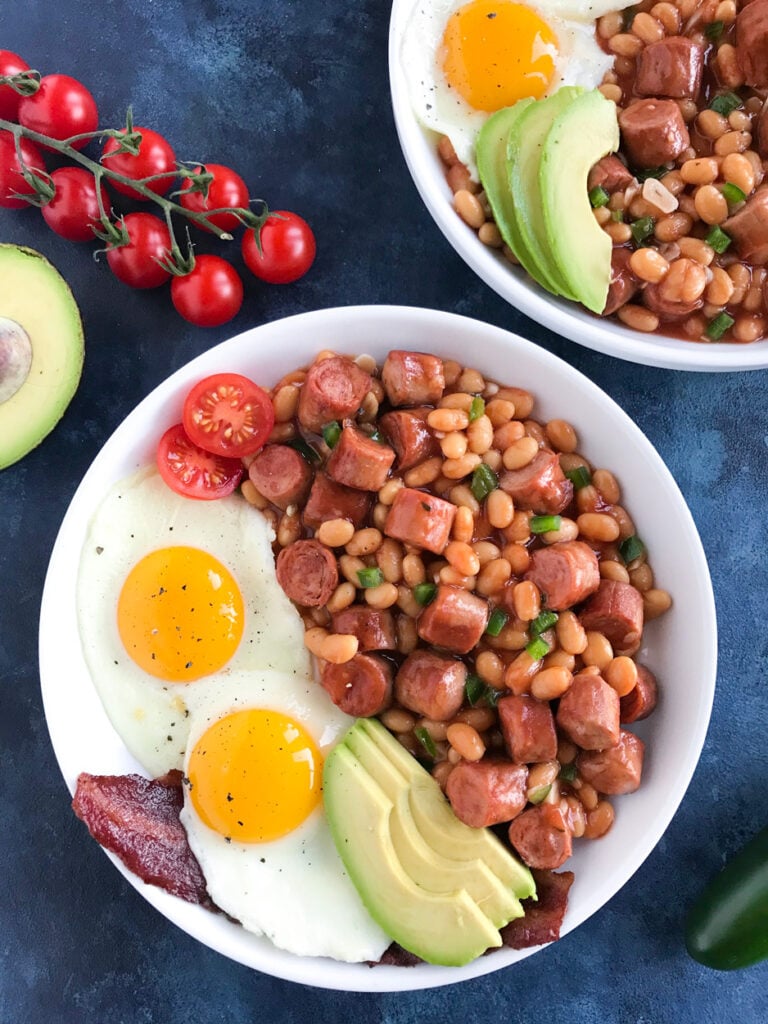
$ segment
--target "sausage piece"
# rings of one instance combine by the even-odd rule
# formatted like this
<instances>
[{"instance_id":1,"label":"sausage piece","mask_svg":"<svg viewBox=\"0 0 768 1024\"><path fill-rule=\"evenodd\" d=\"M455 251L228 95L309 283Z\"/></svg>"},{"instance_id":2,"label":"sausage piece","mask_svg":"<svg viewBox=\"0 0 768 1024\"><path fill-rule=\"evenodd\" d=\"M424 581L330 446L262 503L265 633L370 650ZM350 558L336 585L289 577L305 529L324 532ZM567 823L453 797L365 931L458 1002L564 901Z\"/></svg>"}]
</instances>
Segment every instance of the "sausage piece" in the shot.
<instances>
[{"instance_id":1,"label":"sausage piece","mask_svg":"<svg viewBox=\"0 0 768 1024\"><path fill-rule=\"evenodd\" d=\"M601 751L582 752L577 756L576 763L580 776L600 793L608 795L620 795L636 791L639 787L641 780L644 752L644 742L628 730L621 730L618 742L614 747Z\"/></svg>"},{"instance_id":2,"label":"sausage piece","mask_svg":"<svg viewBox=\"0 0 768 1024\"><path fill-rule=\"evenodd\" d=\"M319 433L324 424L351 416L357 411L371 386L371 377L348 357L337 356L312 364L308 371L306 379L300 390L298 416L300 423L308 430Z\"/></svg>"},{"instance_id":3,"label":"sausage piece","mask_svg":"<svg viewBox=\"0 0 768 1024\"><path fill-rule=\"evenodd\" d=\"M619 113L619 122L623 143L631 166L640 169L657 167L675 160L690 144L690 136L677 103L673 100L644 99L631 104Z\"/></svg>"},{"instance_id":4,"label":"sausage piece","mask_svg":"<svg viewBox=\"0 0 768 1024\"><path fill-rule=\"evenodd\" d=\"M632 299L640 287L640 283L631 270L630 265L632 250L622 247L613 247L611 262L611 276L606 304L601 315L606 316L611 315Z\"/></svg>"},{"instance_id":5,"label":"sausage piece","mask_svg":"<svg viewBox=\"0 0 768 1024\"><path fill-rule=\"evenodd\" d=\"M488 605L485 600L462 588L446 585L439 585L434 599L421 614L417 622L418 635L426 642L460 654L466 654L476 646L485 631L489 615Z\"/></svg>"},{"instance_id":6,"label":"sausage piece","mask_svg":"<svg viewBox=\"0 0 768 1024\"><path fill-rule=\"evenodd\" d=\"M554 869L561 866L572 853L572 835L558 806L545 803L527 810L514 819L509 828L509 840L524 862L531 868Z\"/></svg>"},{"instance_id":7,"label":"sausage piece","mask_svg":"<svg viewBox=\"0 0 768 1024\"><path fill-rule=\"evenodd\" d=\"M358 639L358 650L362 652L380 650L394 650L397 646L394 618L390 610L379 610L360 605L352 605L332 615L332 628L334 633L355 635Z\"/></svg>"},{"instance_id":8,"label":"sausage piece","mask_svg":"<svg viewBox=\"0 0 768 1024\"><path fill-rule=\"evenodd\" d=\"M614 654L621 655L632 655L639 649L642 637L644 612L642 594L630 584L619 581L605 579L600 581L598 589L582 610L579 617L585 630L599 632L606 636L613 648Z\"/></svg>"},{"instance_id":9,"label":"sausage piece","mask_svg":"<svg viewBox=\"0 0 768 1024\"><path fill-rule=\"evenodd\" d=\"M319 607L325 604L333 593L338 583L338 573L336 560L332 552L318 541L312 539L297 541L282 549L278 555L276 562L277 579L286 595L297 604L310 607Z\"/></svg>"},{"instance_id":10,"label":"sausage piece","mask_svg":"<svg viewBox=\"0 0 768 1024\"><path fill-rule=\"evenodd\" d=\"M475 828L482 828L510 821L522 811L526 803L527 767L498 759L487 759L477 762L459 762L450 773L446 783L446 794L457 817L466 824Z\"/></svg>"},{"instance_id":11,"label":"sausage piece","mask_svg":"<svg viewBox=\"0 0 768 1024\"><path fill-rule=\"evenodd\" d=\"M456 512L456 506L449 502L420 490L409 488L401 488L396 494L384 524L384 533L390 537L432 552L441 555L449 539L451 529Z\"/></svg>"},{"instance_id":12,"label":"sausage piece","mask_svg":"<svg viewBox=\"0 0 768 1024\"><path fill-rule=\"evenodd\" d=\"M574 678L571 688L561 697L556 716L557 725L576 745L589 750L600 750L613 746L618 742L620 729L619 714L619 699L615 690L598 675L582 673Z\"/></svg>"},{"instance_id":13,"label":"sausage piece","mask_svg":"<svg viewBox=\"0 0 768 1024\"><path fill-rule=\"evenodd\" d=\"M690 98L697 99L700 89L704 60L704 47L685 36L672 36L648 44L640 52L637 59L634 90L637 95L645 97Z\"/></svg>"},{"instance_id":14,"label":"sausage piece","mask_svg":"<svg viewBox=\"0 0 768 1024\"><path fill-rule=\"evenodd\" d=\"M658 698L658 688L656 679L652 672L642 665L637 665L638 678L635 687L627 694L620 698L620 720L622 724L627 724L647 718L655 709Z\"/></svg>"},{"instance_id":15,"label":"sausage piece","mask_svg":"<svg viewBox=\"0 0 768 1024\"><path fill-rule=\"evenodd\" d=\"M414 406L422 404L435 405L442 396L445 386L445 381L442 360L435 356L423 353L400 350L393 350L388 355L382 367L381 380L390 403L394 406Z\"/></svg>"},{"instance_id":16,"label":"sausage piece","mask_svg":"<svg viewBox=\"0 0 768 1024\"><path fill-rule=\"evenodd\" d=\"M369 492L353 490L338 484L322 473L317 472L302 517L304 524L315 530L322 522L339 518L349 520L357 529L368 515L372 501L372 496Z\"/></svg>"},{"instance_id":17,"label":"sausage piece","mask_svg":"<svg viewBox=\"0 0 768 1024\"><path fill-rule=\"evenodd\" d=\"M546 598L547 608L556 611L562 611L582 601L597 590L600 584L599 565L594 551L582 541L565 541L535 550L531 556L530 566L524 577L533 582Z\"/></svg>"},{"instance_id":18,"label":"sausage piece","mask_svg":"<svg viewBox=\"0 0 768 1024\"><path fill-rule=\"evenodd\" d=\"M390 411L379 419L379 427L388 439L397 456L397 470L404 471L431 457L440 454L439 442L425 422L430 409L426 408Z\"/></svg>"},{"instance_id":19,"label":"sausage piece","mask_svg":"<svg viewBox=\"0 0 768 1024\"><path fill-rule=\"evenodd\" d=\"M344 425L340 436L327 461L325 469L329 477L340 484L363 491L378 491L384 484L395 457L395 451L388 446L371 439L349 422Z\"/></svg>"},{"instance_id":20,"label":"sausage piece","mask_svg":"<svg viewBox=\"0 0 768 1024\"><path fill-rule=\"evenodd\" d=\"M590 191L595 188L600 187L610 194L616 191L622 191L635 180L633 175L622 161L616 155L609 155L602 158L591 168L588 178L588 187Z\"/></svg>"},{"instance_id":21,"label":"sausage piece","mask_svg":"<svg viewBox=\"0 0 768 1024\"><path fill-rule=\"evenodd\" d=\"M386 660L375 655L357 653L350 661L343 664L326 663L323 668L320 681L322 686L329 694L335 705L348 715L355 717L370 717L379 714L391 705L393 684L391 666Z\"/></svg>"},{"instance_id":22,"label":"sausage piece","mask_svg":"<svg viewBox=\"0 0 768 1024\"><path fill-rule=\"evenodd\" d=\"M446 721L452 718L462 706L467 672L466 666L462 662L425 649L418 649L410 654L402 664L395 677L395 697L402 706L433 721Z\"/></svg>"},{"instance_id":23,"label":"sausage piece","mask_svg":"<svg viewBox=\"0 0 768 1024\"><path fill-rule=\"evenodd\" d=\"M736 48L739 63L747 85L757 89L768 88L768 0L754 0L743 8L736 18Z\"/></svg>"},{"instance_id":24,"label":"sausage piece","mask_svg":"<svg viewBox=\"0 0 768 1024\"><path fill-rule=\"evenodd\" d=\"M539 514L556 514L562 512L572 499L573 493L573 483L564 476L557 454L547 449L542 449L527 466L520 469L503 472L499 482L500 487L512 497L516 507L529 510Z\"/></svg>"},{"instance_id":25,"label":"sausage piece","mask_svg":"<svg viewBox=\"0 0 768 1024\"><path fill-rule=\"evenodd\" d=\"M302 504L306 498L311 484L313 473L312 468L296 450L286 445L272 444L266 446L256 456L249 466L249 478L259 492L273 504L284 510L291 504Z\"/></svg>"},{"instance_id":26,"label":"sausage piece","mask_svg":"<svg viewBox=\"0 0 768 1024\"><path fill-rule=\"evenodd\" d=\"M554 760L557 755L557 739L553 715L549 705L528 695L510 695L499 700L497 705L500 721L500 725L506 748L513 761L520 763L530 763Z\"/></svg>"},{"instance_id":27,"label":"sausage piece","mask_svg":"<svg viewBox=\"0 0 768 1024\"><path fill-rule=\"evenodd\" d=\"M757 190L747 201L742 208L724 222L721 227L734 241L740 257L749 263L761 265L768 263L768 186Z\"/></svg>"}]
</instances>

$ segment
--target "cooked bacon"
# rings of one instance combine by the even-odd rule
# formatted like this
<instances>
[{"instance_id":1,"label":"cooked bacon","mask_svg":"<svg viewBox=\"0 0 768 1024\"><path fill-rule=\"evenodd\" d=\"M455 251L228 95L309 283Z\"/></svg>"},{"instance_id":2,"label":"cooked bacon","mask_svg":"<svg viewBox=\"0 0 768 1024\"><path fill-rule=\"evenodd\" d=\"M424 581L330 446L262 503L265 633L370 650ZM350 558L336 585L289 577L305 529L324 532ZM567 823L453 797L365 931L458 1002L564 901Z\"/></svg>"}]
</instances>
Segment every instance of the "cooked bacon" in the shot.
<instances>
[{"instance_id":1,"label":"cooked bacon","mask_svg":"<svg viewBox=\"0 0 768 1024\"><path fill-rule=\"evenodd\" d=\"M561 927L567 907L569 890L575 878L572 871L555 872L547 870L534 870L533 875L536 882L538 900L528 899L522 901L526 916L512 921L501 930L503 944L516 950L548 943L559 939Z\"/></svg>"},{"instance_id":2,"label":"cooked bacon","mask_svg":"<svg viewBox=\"0 0 768 1024\"><path fill-rule=\"evenodd\" d=\"M94 839L107 849L116 854L131 871L147 883L155 885L191 903L216 909L206 889L204 876L187 840L187 835L178 817L183 805L181 772L175 771L155 781L134 774L119 776L80 774L72 806L77 816L85 823Z\"/></svg>"}]
</instances>

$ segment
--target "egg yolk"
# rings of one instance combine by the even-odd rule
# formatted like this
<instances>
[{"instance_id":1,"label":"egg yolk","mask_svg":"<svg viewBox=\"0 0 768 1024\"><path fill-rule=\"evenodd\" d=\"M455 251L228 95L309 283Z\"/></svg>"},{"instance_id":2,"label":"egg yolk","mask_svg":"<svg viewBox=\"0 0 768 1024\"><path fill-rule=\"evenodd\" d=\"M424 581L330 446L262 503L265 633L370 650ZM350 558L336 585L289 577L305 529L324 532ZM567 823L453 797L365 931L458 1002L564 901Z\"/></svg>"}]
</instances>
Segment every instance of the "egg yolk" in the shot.
<instances>
[{"instance_id":1,"label":"egg yolk","mask_svg":"<svg viewBox=\"0 0 768 1024\"><path fill-rule=\"evenodd\" d=\"M192 547L179 546L159 549L148 554L132 568L119 594L117 613L119 634L126 651L138 666L154 677L174 683L187 683L219 670L233 657L242 637L244 618L243 599L236 581L228 569L208 552Z\"/></svg>"},{"instance_id":2,"label":"egg yolk","mask_svg":"<svg viewBox=\"0 0 768 1024\"><path fill-rule=\"evenodd\" d=\"M270 842L290 833L307 818L320 801L322 758L317 746L301 724L280 712L262 709L249 709L230 714L214 723L200 738L191 752L187 771L190 799L202 822L226 838L249 843Z\"/></svg>"},{"instance_id":3,"label":"egg yolk","mask_svg":"<svg viewBox=\"0 0 768 1024\"><path fill-rule=\"evenodd\" d=\"M547 23L535 12L522 4L503 0L473 0L454 12L447 23L438 57L448 82L472 108L487 111L497 111L527 97L541 98L550 86L555 70L554 60L558 47L557 37Z\"/></svg>"}]
</instances>

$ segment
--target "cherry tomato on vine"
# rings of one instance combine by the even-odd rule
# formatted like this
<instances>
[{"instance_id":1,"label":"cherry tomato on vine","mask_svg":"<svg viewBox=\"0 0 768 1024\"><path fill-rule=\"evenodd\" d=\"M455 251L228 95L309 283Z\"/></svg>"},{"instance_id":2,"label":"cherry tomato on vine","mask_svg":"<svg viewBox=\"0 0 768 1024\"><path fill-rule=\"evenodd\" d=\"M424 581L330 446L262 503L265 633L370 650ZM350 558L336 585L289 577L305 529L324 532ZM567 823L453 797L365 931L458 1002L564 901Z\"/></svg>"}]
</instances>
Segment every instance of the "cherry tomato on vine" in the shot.
<instances>
[{"instance_id":1,"label":"cherry tomato on vine","mask_svg":"<svg viewBox=\"0 0 768 1024\"><path fill-rule=\"evenodd\" d=\"M314 260L316 252L315 237L309 225L297 214L286 211L274 211L262 226L260 236L261 252L258 247L255 231L250 229L245 232L242 241L242 256L249 270L257 277L269 283L280 284L290 283L300 278L308 271Z\"/></svg>"},{"instance_id":2,"label":"cherry tomato on vine","mask_svg":"<svg viewBox=\"0 0 768 1024\"><path fill-rule=\"evenodd\" d=\"M55 189L54 197L41 208L42 215L49 227L56 233L73 242L93 241L95 236L91 225L100 225L100 210L97 196L95 179L92 173L80 167L62 167L52 172L51 179ZM105 211L109 211L110 204L106 190L101 186L102 201Z\"/></svg>"},{"instance_id":3,"label":"cherry tomato on vine","mask_svg":"<svg viewBox=\"0 0 768 1024\"><path fill-rule=\"evenodd\" d=\"M174 277L171 284L171 297L176 310L183 318L200 327L218 326L232 319L240 311L244 293L243 284L236 270L223 258L213 255L201 255L196 257L194 268L188 274Z\"/></svg>"},{"instance_id":4,"label":"cherry tomato on vine","mask_svg":"<svg viewBox=\"0 0 768 1024\"><path fill-rule=\"evenodd\" d=\"M167 257L171 248L171 240L168 228L164 221L151 213L138 212L126 214L121 220L130 240L126 245L107 249L107 260L114 275L131 287L142 289L158 287L167 281L171 274L158 261Z\"/></svg>"},{"instance_id":5,"label":"cherry tomato on vine","mask_svg":"<svg viewBox=\"0 0 768 1024\"><path fill-rule=\"evenodd\" d=\"M185 209L198 213L225 207L248 208L249 200L248 188L243 179L233 170L223 165L210 163L205 165L205 170L214 177L209 185L207 199L198 191L192 191L192 183L187 181L181 190L179 201ZM224 231L232 232L243 224L233 213L220 213L210 217L211 222ZM202 169L199 165L194 172L199 174ZM203 230L211 230L202 225L197 225Z\"/></svg>"},{"instance_id":6,"label":"cherry tomato on vine","mask_svg":"<svg viewBox=\"0 0 768 1024\"><path fill-rule=\"evenodd\" d=\"M168 429L159 440L156 456L159 473L167 485L176 492L186 497L207 500L223 497L233 492L241 480L244 471L241 460L214 455L199 447L187 437L182 424L177 424Z\"/></svg>"},{"instance_id":7,"label":"cherry tomato on vine","mask_svg":"<svg viewBox=\"0 0 768 1024\"><path fill-rule=\"evenodd\" d=\"M1 85L0 90L0 118L16 122L21 96L8 85ZM8 50L0 50L0 76L11 77L29 69L29 65L18 55Z\"/></svg>"},{"instance_id":8,"label":"cherry tomato on vine","mask_svg":"<svg viewBox=\"0 0 768 1024\"><path fill-rule=\"evenodd\" d=\"M64 140L76 135L97 131L98 123L98 112L95 100L87 88L74 78L59 73L41 77L40 88L34 94L21 98L19 106L19 122L25 127L58 140ZM86 145L88 140L81 140L73 144L74 148L81 149Z\"/></svg>"},{"instance_id":9,"label":"cherry tomato on vine","mask_svg":"<svg viewBox=\"0 0 768 1024\"><path fill-rule=\"evenodd\" d=\"M22 199L13 198L13 193L30 195L34 194L34 188L23 178L13 135L7 131L0 131L0 206L17 209L28 207L28 203ZM44 171L45 163L39 148L27 139L22 138L19 143L23 161L30 169Z\"/></svg>"},{"instance_id":10,"label":"cherry tomato on vine","mask_svg":"<svg viewBox=\"0 0 768 1024\"><path fill-rule=\"evenodd\" d=\"M112 155L119 147L119 138L109 138L103 146L101 160L104 166L124 176L135 180L161 174L169 176L145 184L151 191L160 195L165 194L171 186L176 166L175 151L164 137L151 129L139 127L132 129L141 135L138 154L122 153ZM129 185L114 181L110 182L117 191L133 199L149 201Z\"/></svg>"},{"instance_id":11,"label":"cherry tomato on vine","mask_svg":"<svg viewBox=\"0 0 768 1024\"><path fill-rule=\"evenodd\" d=\"M198 446L216 455L241 458L254 453L262 447L271 433L275 419L274 408L269 394L248 378L234 373L218 373L203 379L190 390L184 402L182 418L186 435Z\"/></svg>"}]
</instances>

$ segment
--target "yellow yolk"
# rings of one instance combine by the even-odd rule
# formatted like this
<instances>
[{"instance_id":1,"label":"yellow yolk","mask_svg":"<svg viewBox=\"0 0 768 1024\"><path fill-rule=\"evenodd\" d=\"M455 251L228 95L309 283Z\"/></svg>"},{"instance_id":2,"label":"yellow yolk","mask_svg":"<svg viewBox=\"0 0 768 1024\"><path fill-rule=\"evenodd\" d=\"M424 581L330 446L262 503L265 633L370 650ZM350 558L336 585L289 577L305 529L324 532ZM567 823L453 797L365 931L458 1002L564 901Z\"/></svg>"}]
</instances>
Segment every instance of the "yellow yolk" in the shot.
<instances>
[{"instance_id":1,"label":"yellow yolk","mask_svg":"<svg viewBox=\"0 0 768 1024\"><path fill-rule=\"evenodd\" d=\"M541 98L550 85L554 72L558 43L556 35L540 16L524 5L506 0L472 0L453 13L446 26L439 55L447 81L473 108L486 111L497 111L527 97Z\"/></svg>"},{"instance_id":2,"label":"yellow yolk","mask_svg":"<svg viewBox=\"0 0 768 1024\"><path fill-rule=\"evenodd\" d=\"M191 752L187 771L190 799L203 823L229 840L255 843L276 840L297 828L311 813L321 799L322 758L314 741L301 725L281 712L262 709L250 709L233 713L215 722L199 739Z\"/></svg>"},{"instance_id":3,"label":"yellow yolk","mask_svg":"<svg viewBox=\"0 0 768 1024\"><path fill-rule=\"evenodd\" d=\"M150 675L170 682L186 683L210 674L224 667L236 651L243 633L244 613L243 599L235 579L224 565L205 551L193 547L180 546L154 550L135 565L124 582L118 601L118 627L123 646L136 664Z\"/></svg>"}]
</instances>

